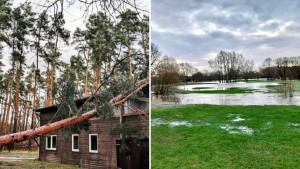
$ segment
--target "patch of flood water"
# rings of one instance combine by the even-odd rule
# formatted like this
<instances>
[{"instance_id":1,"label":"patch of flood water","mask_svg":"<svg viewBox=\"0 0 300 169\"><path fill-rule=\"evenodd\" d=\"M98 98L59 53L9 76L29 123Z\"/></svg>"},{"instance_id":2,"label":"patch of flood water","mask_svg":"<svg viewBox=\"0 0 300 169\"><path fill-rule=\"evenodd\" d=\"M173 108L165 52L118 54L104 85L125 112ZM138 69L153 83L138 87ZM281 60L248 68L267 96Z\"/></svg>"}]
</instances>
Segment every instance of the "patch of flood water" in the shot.
<instances>
[{"instance_id":1,"label":"patch of flood water","mask_svg":"<svg viewBox=\"0 0 300 169\"><path fill-rule=\"evenodd\" d=\"M291 123L291 126L298 127L300 126L300 123Z\"/></svg>"},{"instance_id":2,"label":"patch of flood water","mask_svg":"<svg viewBox=\"0 0 300 169\"><path fill-rule=\"evenodd\" d=\"M192 124L186 121L168 121L158 118L154 118L156 119L152 119L151 122L151 126L167 125L172 128L175 127L179 126L183 126L192 127Z\"/></svg>"},{"instance_id":3,"label":"patch of flood water","mask_svg":"<svg viewBox=\"0 0 300 169\"><path fill-rule=\"evenodd\" d=\"M253 134L253 129L249 128L245 126L232 126L228 124L227 124L223 126L220 126L221 129L225 130L231 134Z\"/></svg>"},{"instance_id":4,"label":"patch of flood water","mask_svg":"<svg viewBox=\"0 0 300 169\"><path fill-rule=\"evenodd\" d=\"M251 83L241 82L237 82L235 83L217 83L207 84L209 83L203 84L187 85L177 86L178 89L187 90L199 90L199 89L195 89L193 88L200 87L207 87L207 89L200 89L201 90L223 90L241 88L254 89L258 89L264 92L268 91L269 89L268 90L267 86L277 86L281 84L275 82L273 83L269 82L263 83L262 82L258 83Z\"/></svg>"},{"instance_id":5,"label":"patch of flood water","mask_svg":"<svg viewBox=\"0 0 300 169\"><path fill-rule=\"evenodd\" d=\"M239 94L218 94L198 93L180 94L178 93L166 96L160 96L152 95L152 107L167 107L179 105L198 104L203 104L226 105L300 105L300 93L295 93L293 97L286 97L288 98L280 97L274 93L263 93L270 90L266 86L277 86L281 84L277 83L250 83L238 82L236 83L230 83L208 84L188 85L182 86L178 86L179 89L192 90L196 87L212 87L209 89L201 89L204 90L224 90L230 88L240 88L257 89L262 92L247 93Z\"/></svg>"},{"instance_id":6,"label":"patch of flood water","mask_svg":"<svg viewBox=\"0 0 300 169\"><path fill-rule=\"evenodd\" d=\"M230 121L235 122L244 121L245 119L240 117L240 115L236 115L236 118Z\"/></svg>"},{"instance_id":7,"label":"patch of flood water","mask_svg":"<svg viewBox=\"0 0 300 169\"><path fill-rule=\"evenodd\" d=\"M260 93L240 94L197 94L191 93L193 94L176 94L169 97L176 97L181 100L177 102L167 101L162 101L161 96L154 96L153 94L151 102L153 107L167 107L179 105L198 104L203 104L226 105L300 105L300 98L299 94L295 94L294 97L286 97L288 98L281 97L277 96L279 95L268 93Z\"/></svg>"}]
</instances>

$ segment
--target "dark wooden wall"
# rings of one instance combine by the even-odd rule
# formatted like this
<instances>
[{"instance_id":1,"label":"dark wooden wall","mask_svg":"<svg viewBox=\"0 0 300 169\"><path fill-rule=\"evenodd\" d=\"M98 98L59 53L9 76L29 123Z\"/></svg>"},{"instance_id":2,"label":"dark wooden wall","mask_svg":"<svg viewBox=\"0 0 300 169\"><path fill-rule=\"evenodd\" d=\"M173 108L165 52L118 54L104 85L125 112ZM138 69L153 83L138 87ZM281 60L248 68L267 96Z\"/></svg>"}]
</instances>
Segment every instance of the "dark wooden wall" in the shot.
<instances>
[{"instance_id":1,"label":"dark wooden wall","mask_svg":"<svg viewBox=\"0 0 300 169\"><path fill-rule=\"evenodd\" d=\"M68 131L60 130L52 132L40 137L40 149L39 158L44 161L69 164L81 166L87 168L94 168L117 169L117 159L116 140L121 137L114 131L116 123L119 123L119 118L114 117L109 119L103 120L96 118L90 118L91 125L86 133L84 130L79 133L79 152L72 152L72 134L77 134ZM129 123L140 124L140 130L144 133L148 133L149 125L147 121L146 121L138 115L127 115L123 117L123 123ZM98 153L89 153L89 134L98 134ZM49 136L51 135L57 135L57 142L56 150L46 150L46 143L45 136ZM55 111L51 111L53 112L41 113L41 125L44 125L48 123L49 119L51 119L55 113ZM65 141L64 136L67 132L69 138Z\"/></svg>"}]
</instances>

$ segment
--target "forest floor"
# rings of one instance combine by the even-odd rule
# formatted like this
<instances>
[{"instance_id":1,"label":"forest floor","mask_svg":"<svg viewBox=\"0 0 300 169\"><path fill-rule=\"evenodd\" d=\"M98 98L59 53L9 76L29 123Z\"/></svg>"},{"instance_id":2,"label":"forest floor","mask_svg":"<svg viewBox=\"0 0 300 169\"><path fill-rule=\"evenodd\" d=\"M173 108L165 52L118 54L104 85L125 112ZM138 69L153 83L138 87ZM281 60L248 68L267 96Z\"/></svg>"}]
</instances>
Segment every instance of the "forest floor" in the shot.
<instances>
[{"instance_id":1,"label":"forest floor","mask_svg":"<svg viewBox=\"0 0 300 169\"><path fill-rule=\"evenodd\" d=\"M10 153L5 151L1 151L3 152L0 152L0 169L48 169L58 169L56 168L63 169L78 169L78 167L69 165L53 163L51 163L43 161L37 161L38 155L37 151L32 152L28 151L11 151Z\"/></svg>"},{"instance_id":2,"label":"forest floor","mask_svg":"<svg viewBox=\"0 0 300 169\"><path fill-rule=\"evenodd\" d=\"M300 163L300 116L299 107L295 106L229 106L207 105L191 105L187 106L166 108L152 108L152 115L151 142L152 156L152 168L236 168L298 168Z\"/></svg>"},{"instance_id":3,"label":"forest floor","mask_svg":"<svg viewBox=\"0 0 300 169\"><path fill-rule=\"evenodd\" d=\"M7 169L78 169L80 168L75 166L63 164L52 163L41 161L40 161L33 159L22 159L24 160L14 161L0 161L0 168Z\"/></svg>"}]
</instances>

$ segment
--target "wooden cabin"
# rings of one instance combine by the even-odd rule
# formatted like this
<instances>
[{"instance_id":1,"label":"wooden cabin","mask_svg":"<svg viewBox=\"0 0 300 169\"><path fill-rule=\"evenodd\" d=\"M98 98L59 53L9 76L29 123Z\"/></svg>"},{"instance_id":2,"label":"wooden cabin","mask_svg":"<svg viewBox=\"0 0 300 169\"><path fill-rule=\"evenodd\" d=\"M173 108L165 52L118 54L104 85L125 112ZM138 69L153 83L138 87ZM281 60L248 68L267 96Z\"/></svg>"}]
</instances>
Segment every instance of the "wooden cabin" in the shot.
<instances>
[{"instance_id":1,"label":"wooden cabin","mask_svg":"<svg viewBox=\"0 0 300 169\"><path fill-rule=\"evenodd\" d=\"M94 117L89 120L91 124L88 131L83 130L79 133L75 133L62 129L45 134L39 138L39 159L44 161L68 164L79 166L85 168L126 169L149 169L149 142L147 136L149 132L149 121L145 120L147 115L135 113L123 106L120 108L115 108L114 111L115 117L107 119L101 119ZM126 144L130 148L130 152L125 154L120 152L120 144L121 138L120 134L116 133L115 128L116 124L120 122L120 117L118 117L122 111L122 124L135 124L139 126L139 132L143 133L146 137L135 140L126 140ZM40 126L47 124L52 118L59 107L56 105L37 109L36 112L40 112ZM126 104L135 109L139 109L148 112L149 105L148 98L127 100ZM81 106L87 98L85 98L76 100L77 107Z\"/></svg>"}]
</instances>

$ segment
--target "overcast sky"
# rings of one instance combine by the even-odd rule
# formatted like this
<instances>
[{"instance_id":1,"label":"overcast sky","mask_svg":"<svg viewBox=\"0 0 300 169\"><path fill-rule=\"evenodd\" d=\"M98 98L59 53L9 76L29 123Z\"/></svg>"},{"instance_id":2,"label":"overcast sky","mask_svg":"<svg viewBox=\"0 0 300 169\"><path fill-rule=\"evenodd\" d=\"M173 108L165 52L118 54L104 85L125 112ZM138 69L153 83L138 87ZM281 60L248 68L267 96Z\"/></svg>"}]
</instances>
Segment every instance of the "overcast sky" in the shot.
<instances>
[{"instance_id":1,"label":"overcast sky","mask_svg":"<svg viewBox=\"0 0 300 169\"><path fill-rule=\"evenodd\" d=\"M233 50L241 53L247 58L254 61L255 64L259 64L266 58L271 58L295 56L300 56L300 0L269 0L265 1L259 0L187 0L183 1L179 0L151 0L151 7L152 26L151 35L152 41L158 46L164 54L175 57L180 62L186 62L191 63L201 70L209 67L207 61L214 58L220 50Z\"/></svg>"}]
</instances>

